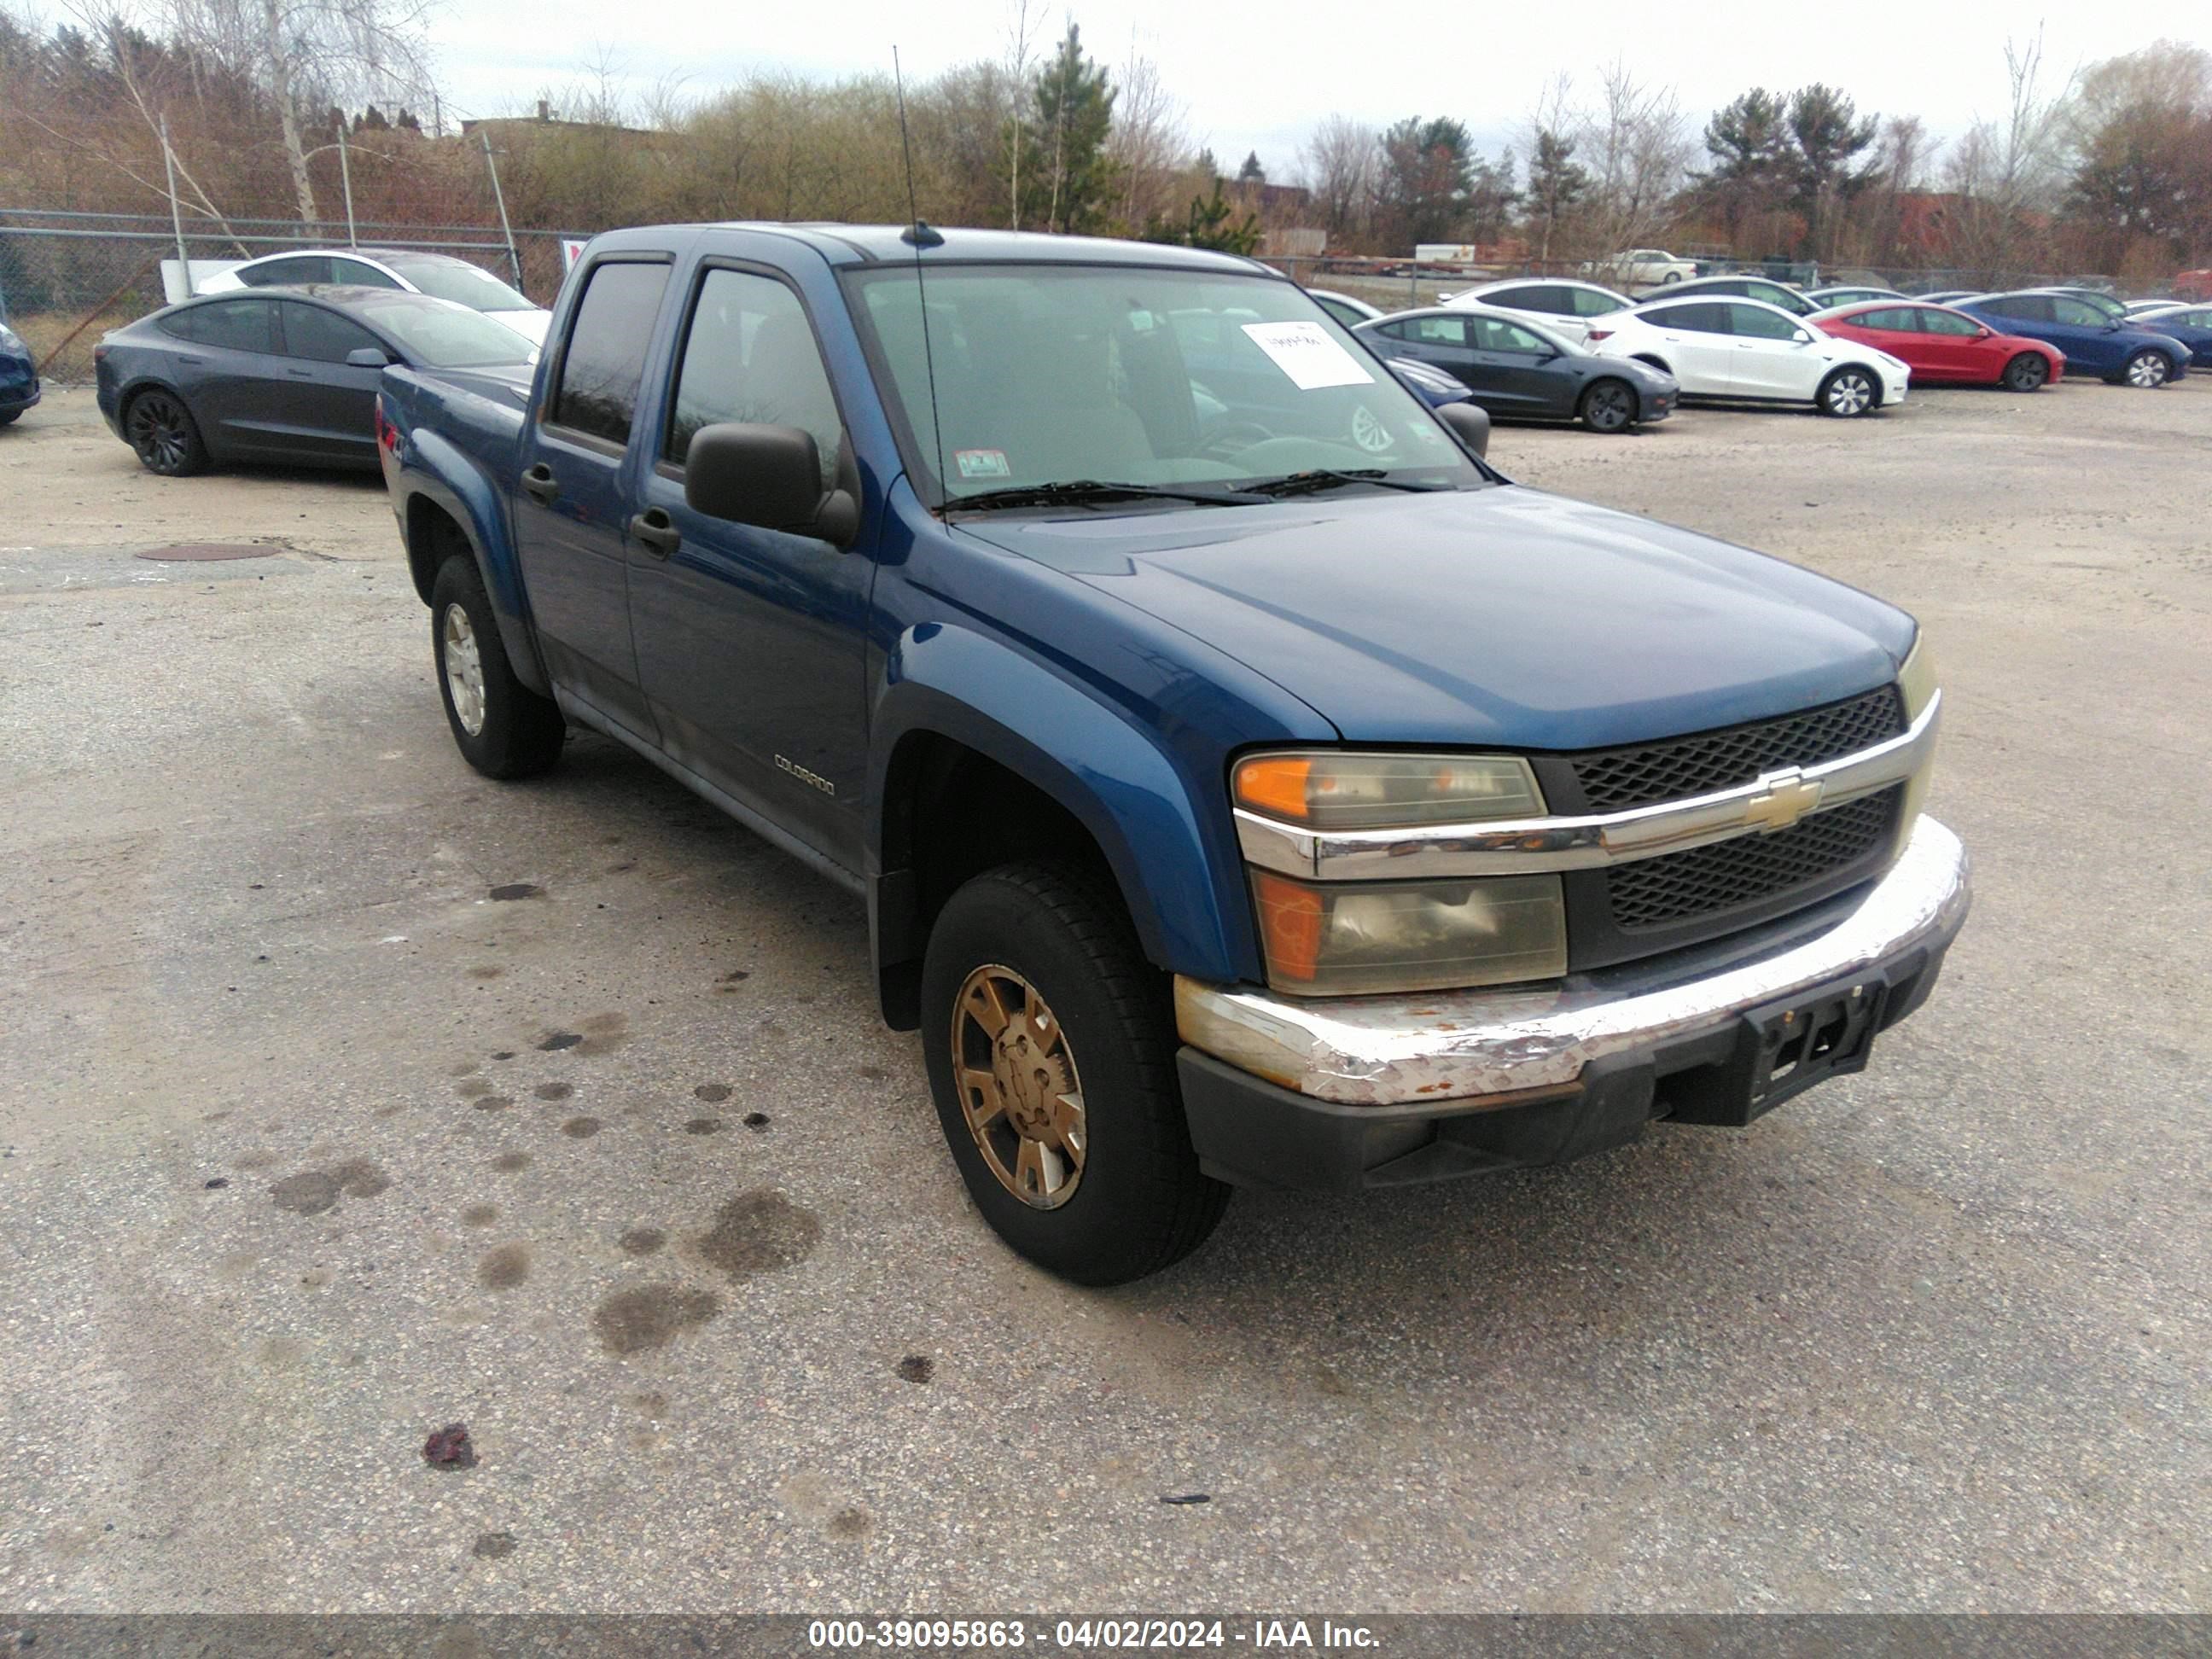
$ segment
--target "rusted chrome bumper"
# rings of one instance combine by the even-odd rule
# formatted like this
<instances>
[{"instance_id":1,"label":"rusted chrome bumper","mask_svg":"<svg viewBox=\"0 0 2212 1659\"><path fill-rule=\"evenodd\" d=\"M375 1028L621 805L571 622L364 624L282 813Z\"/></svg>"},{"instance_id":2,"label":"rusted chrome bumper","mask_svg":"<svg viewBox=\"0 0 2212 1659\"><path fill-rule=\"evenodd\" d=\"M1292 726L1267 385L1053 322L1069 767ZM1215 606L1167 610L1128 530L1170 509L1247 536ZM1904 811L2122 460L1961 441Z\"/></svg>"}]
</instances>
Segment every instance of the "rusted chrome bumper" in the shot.
<instances>
[{"instance_id":1,"label":"rusted chrome bumper","mask_svg":"<svg viewBox=\"0 0 2212 1659\"><path fill-rule=\"evenodd\" d=\"M1934 963L1963 922L1970 902L1967 857L1957 836L1925 815L1917 820L1903 854L1856 906L1826 931L1704 976L1651 982L1609 976L1605 989L1551 988L1300 1000L1246 987L1215 987L1178 976L1174 989L1181 1040L1201 1055L1310 1100L1353 1108L1432 1107L1467 1111L1572 1086L1594 1065L1624 1056L1686 1051L1694 1040L1730 1026L1748 1013L1922 953Z\"/></svg>"}]
</instances>

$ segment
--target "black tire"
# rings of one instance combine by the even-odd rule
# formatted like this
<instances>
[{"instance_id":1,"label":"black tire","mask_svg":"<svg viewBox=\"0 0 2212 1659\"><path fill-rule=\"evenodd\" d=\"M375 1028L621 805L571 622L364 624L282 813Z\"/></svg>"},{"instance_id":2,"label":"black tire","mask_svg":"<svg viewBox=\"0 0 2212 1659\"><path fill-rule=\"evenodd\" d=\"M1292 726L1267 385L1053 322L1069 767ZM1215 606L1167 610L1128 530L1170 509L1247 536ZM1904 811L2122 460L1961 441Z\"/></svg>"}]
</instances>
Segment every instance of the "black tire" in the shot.
<instances>
[{"instance_id":1,"label":"black tire","mask_svg":"<svg viewBox=\"0 0 2212 1659\"><path fill-rule=\"evenodd\" d=\"M494 613L472 559L459 553L446 559L434 581L431 599L433 649L442 702L456 744L471 768L495 779L520 779L544 772L558 761L565 736L565 724L556 703L524 685L515 676L503 647ZM469 653L473 651L476 685L469 685Z\"/></svg>"},{"instance_id":2,"label":"black tire","mask_svg":"<svg viewBox=\"0 0 2212 1659\"><path fill-rule=\"evenodd\" d=\"M15 422L24 411L20 409L0 411L0 427L6 427Z\"/></svg>"},{"instance_id":3,"label":"black tire","mask_svg":"<svg viewBox=\"0 0 2212 1659\"><path fill-rule=\"evenodd\" d=\"M1109 1285L1143 1278L1182 1259L1206 1239L1222 1216L1231 1189L1202 1173L1192 1147L1177 1087L1171 1010L1164 978L1145 961L1121 904L1101 882L1076 866L1030 862L1001 866L971 879L950 898L934 922L925 953L920 999L928 1076L947 1143L977 1210L1012 1249L1044 1269L1081 1285ZM971 1076L1007 1063L1016 1073L1031 1067L1029 1053L1058 1067L1059 1085L1033 1071L1040 1093L1071 1089L1079 1103L1080 1157L1061 1196L1026 1200L993 1168L969 1122L967 1088L956 1079L956 1027L963 1070ZM988 1030L981 998L962 1000L974 977L987 972L1027 982L1018 989L1042 1000L1057 1052L1019 1047L1032 1004L1025 1000L1016 1020L1001 1020L1002 1042ZM1012 1116L1002 1115L985 1131L1003 1168L1006 1146L1021 1143Z\"/></svg>"},{"instance_id":4,"label":"black tire","mask_svg":"<svg viewBox=\"0 0 2212 1659\"><path fill-rule=\"evenodd\" d=\"M2013 392L2031 393L2040 389L2049 380L2049 366L2046 359L2038 353L2022 351L2009 361L2002 372L2002 383L2005 389Z\"/></svg>"},{"instance_id":5,"label":"black tire","mask_svg":"<svg viewBox=\"0 0 2212 1659\"><path fill-rule=\"evenodd\" d=\"M2167 384L2172 377L2172 365L2164 353L2146 348L2132 355L2124 366L2116 383L2142 389L2157 389Z\"/></svg>"},{"instance_id":6,"label":"black tire","mask_svg":"<svg viewBox=\"0 0 2212 1659\"><path fill-rule=\"evenodd\" d=\"M1627 382L1610 376L1592 381L1584 390L1577 401L1577 419L1590 432L1610 434L1628 431L1638 424L1639 415L1638 392Z\"/></svg>"},{"instance_id":7,"label":"black tire","mask_svg":"<svg viewBox=\"0 0 2212 1659\"><path fill-rule=\"evenodd\" d=\"M1820 385L1815 395L1815 406L1821 414L1838 418L1854 418L1871 414L1880 407L1881 390L1872 371L1848 363L1832 372Z\"/></svg>"},{"instance_id":8,"label":"black tire","mask_svg":"<svg viewBox=\"0 0 2212 1659\"><path fill-rule=\"evenodd\" d=\"M192 476L205 471L210 459L190 410L179 395L157 386L137 392L126 406L122 418L125 437L144 467L159 476L175 477Z\"/></svg>"}]
</instances>

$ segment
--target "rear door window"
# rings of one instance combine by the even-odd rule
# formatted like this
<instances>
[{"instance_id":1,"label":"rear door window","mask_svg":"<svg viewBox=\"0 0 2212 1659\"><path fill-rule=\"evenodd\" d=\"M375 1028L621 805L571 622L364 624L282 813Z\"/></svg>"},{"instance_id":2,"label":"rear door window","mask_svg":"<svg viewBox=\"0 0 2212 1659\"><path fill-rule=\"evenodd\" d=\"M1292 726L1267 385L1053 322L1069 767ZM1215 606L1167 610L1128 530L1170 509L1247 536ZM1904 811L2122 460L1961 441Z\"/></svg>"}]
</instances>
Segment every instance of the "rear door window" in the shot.
<instances>
[{"instance_id":1,"label":"rear door window","mask_svg":"<svg viewBox=\"0 0 2212 1659\"><path fill-rule=\"evenodd\" d=\"M194 307L176 316L170 330L193 342L216 349L266 354L273 353L273 303L258 298L217 301Z\"/></svg>"},{"instance_id":2,"label":"rear door window","mask_svg":"<svg viewBox=\"0 0 2212 1659\"><path fill-rule=\"evenodd\" d=\"M646 356L671 267L665 262L612 261L599 263L590 274L572 322L548 422L618 447L627 444L634 422Z\"/></svg>"},{"instance_id":3,"label":"rear door window","mask_svg":"<svg viewBox=\"0 0 2212 1659\"><path fill-rule=\"evenodd\" d=\"M241 269L236 273L246 286L298 285L331 282L331 259L326 255L298 255L273 259L255 267Z\"/></svg>"},{"instance_id":4,"label":"rear door window","mask_svg":"<svg viewBox=\"0 0 2212 1659\"><path fill-rule=\"evenodd\" d=\"M1726 333L1729 331L1723 306L1715 302L1689 302L1660 308L1642 313L1652 325L1664 329L1713 333Z\"/></svg>"}]
</instances>

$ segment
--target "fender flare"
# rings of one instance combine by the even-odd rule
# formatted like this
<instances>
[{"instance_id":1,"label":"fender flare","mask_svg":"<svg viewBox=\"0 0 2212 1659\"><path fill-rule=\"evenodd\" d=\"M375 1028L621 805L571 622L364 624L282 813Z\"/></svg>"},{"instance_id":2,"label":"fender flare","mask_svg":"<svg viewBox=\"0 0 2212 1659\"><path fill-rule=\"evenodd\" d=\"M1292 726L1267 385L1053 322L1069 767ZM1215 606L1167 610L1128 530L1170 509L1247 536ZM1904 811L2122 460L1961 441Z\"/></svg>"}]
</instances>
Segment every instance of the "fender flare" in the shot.
<instances>
[{"instance_id":1,"label":"fender flare","mask_svg":"<svg viewBox=\"0 0 2212 1659\"><path fill-rule=\"evenodd\" d=\"M1248 906L1224 900L1243 890L1241 864L1226 811L1204 811L1205 789L1139 723L1032 657L965 626L926 622L909 629L893 645L871 727L868 856L871 931L878 970L920 954L908 855L908 823L899 817L912 781L896 775L904 741L919 734L957 742L1030 783L1071 813L1095 840L1113 872L1148 960L1161 969L1220 982L1258 978L1258 948Z\"/></svg>"},{"instance_id":2,"label":"fender flare","mask_svg":"<svg viewBox=\"0 0 2212 1659\"><path fill-rule=\"evenodd\" d=\"M435 572L421 565L410 522L416 496L429 501L457 525L474 559L495 614L506 655L518 678L540 696L552 696L551 680L540 657L518 562L514 557L499 493L480 465L449 440L428 427L416 426L406 432L408 455L401 476L406 495L402 505L402 522L413 580L426 604Z\"/></svg>"}]
</instances>

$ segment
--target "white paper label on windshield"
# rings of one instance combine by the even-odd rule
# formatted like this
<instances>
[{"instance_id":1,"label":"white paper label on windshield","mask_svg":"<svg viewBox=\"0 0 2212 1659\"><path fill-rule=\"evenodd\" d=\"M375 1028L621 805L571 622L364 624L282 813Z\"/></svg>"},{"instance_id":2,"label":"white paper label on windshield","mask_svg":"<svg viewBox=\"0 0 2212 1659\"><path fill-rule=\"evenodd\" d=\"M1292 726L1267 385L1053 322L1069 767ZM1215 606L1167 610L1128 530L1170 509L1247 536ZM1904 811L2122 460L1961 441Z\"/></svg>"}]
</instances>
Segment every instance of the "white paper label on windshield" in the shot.
<instances>
[{"instance_id":1,"label":"white paper label on windshield","mask_svg":"<svg viewBox=\"0 0 2212 1659\"><path fill-rule=\"evenodd\" d=\"M1373 383L1374 376L1316 323L1307 321L1246 324L1242 329L1302 391Z\"/></svg>"}]
</instances>

